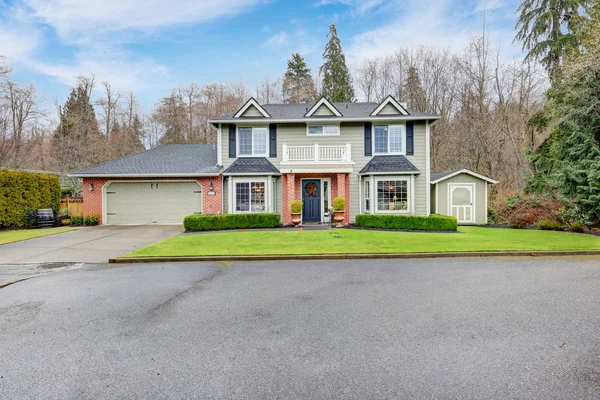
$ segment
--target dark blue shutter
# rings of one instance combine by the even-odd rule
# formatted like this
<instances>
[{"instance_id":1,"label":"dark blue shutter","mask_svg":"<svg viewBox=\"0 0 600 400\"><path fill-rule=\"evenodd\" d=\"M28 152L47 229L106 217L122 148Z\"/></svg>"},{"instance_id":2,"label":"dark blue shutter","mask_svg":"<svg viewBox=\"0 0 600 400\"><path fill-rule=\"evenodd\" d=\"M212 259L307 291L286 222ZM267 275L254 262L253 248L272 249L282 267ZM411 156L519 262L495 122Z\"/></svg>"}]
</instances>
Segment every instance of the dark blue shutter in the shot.
<instances>
[{"instance_id":1,"label":"dark blue shutter","mask_svg":"<svg viewBox=\"0 0 600 400\"><path fill-rule=\"evenodd\" d=\"M409 155L414 155L414 122L410 121L407 121L406 126L406 154Z\"/></svg>"},{"instance_id":2,"label":"dark blue shutter","mask_svg":"<svg viewBox=\"0 0 600 400\"><path fill-rule=\"evenodd\" d=\"M365 122L364 125L364 155L367 156L371 156L372 154L372 123L370 122Z\"/></svg>"},{"instance_id":3,"label":"dark blue shutter","mask_svg":"<svg viewBox=\"0 0 600 400\"><path fill-rule=\"evenodd\" d=\"M234 124L230 124L229 127L229 158L236 158L236 125Z\"/></svg>"},{"instance_id":4,"label":"dark blue shutter","mask_svg":"<svg viewBox=\"0 0 600 400\"><path fill-rule=\"evenodd\" d=\"M273 158L277 158L277 125L275 124L270 124L269 127L269 144L270 152L269 156Z\"/></svg>"}]
</instances>

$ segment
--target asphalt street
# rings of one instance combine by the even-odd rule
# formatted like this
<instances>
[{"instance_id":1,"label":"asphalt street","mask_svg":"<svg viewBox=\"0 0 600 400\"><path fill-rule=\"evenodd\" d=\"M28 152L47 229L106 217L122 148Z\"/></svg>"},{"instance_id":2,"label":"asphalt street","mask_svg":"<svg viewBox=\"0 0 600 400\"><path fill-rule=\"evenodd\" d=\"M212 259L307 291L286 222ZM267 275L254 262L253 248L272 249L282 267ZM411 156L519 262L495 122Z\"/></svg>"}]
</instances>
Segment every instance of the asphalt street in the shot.
<instances>
[{"instance_id":1,"label":"asphalt street","mask_svg":"<svg viewBox=\"0 0 600 400\"><path fill-rule=\"evenodd\" d=\"M532 258L514 258L196 263L113 265L98 264L54 271L0 288L0 398L11 399L475 399L600 399L600 260L592 257Z\"/></svg>"}]
</instances>

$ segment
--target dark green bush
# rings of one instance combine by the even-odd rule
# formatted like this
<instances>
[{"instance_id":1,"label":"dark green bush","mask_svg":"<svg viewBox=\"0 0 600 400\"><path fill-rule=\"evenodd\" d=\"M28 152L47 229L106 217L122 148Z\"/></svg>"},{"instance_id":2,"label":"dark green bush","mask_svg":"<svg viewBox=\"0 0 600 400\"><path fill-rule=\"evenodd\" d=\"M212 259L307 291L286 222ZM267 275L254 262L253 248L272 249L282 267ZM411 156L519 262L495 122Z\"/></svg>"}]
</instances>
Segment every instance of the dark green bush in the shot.
<instances>
[{"instance_id":1,"label":"dark green bush","mask_svg":"<svg viewBox=\"0 0 600 400\"><path fill-rule=\"evenodd\" d=\"M584 233L587 229L586 225L579 221L575 221L568 226L568 230L572 232L579 233Z\"/></svg>"},{"instance_id":2,"label":"dark green bush","mask_svg":"<svg viewBox=\"0 0 600 400\"><path fill-rule=\"evenodd\" d=\"M71 216L71 223L69 223L73 226L79 226L83 225L84 219L82 215L78 215L76 216Z\"/></svg>"},{"instance_id":3,"label":"dark green bush","mask_svg":"<svg viewBox=\"0 0 600 400\"><path fill-rule=\"evenodd\" d=\"M30 223L27 214L28 210L36 211L39 209L50 208L57 212L60 204L61 192L59 178L54 175L18 171L2 170L0 173L0 228L17 228L26 226Z\"/></svg>"},{"instance_id":4,"label":"dark green bush","mask_svg":"<svg viewBox=\"0 0 600 400\"><path fill-rule=\"evenodd\" d=\"M191 215L184 218L184 226L186 230L195 231L216 230L239 229L264 228L270 228L277 227L281 225L279 214L255 213L257 214L235 214L213 215Z\"/></svg>"},{"instance_id":5,"label":"dark green bush","mask_svg":"<svg viewBox=\"0 0 600 400\"><path fill-rule=\"evenodd\" d=\"M564 230L564 226L560 223L556 221L552 220L542 220L538 222L537 221L537 225L540 230L549 230L562 231Z\"/></svg>"},{"instance_id":6,"label":"dark green bush","mask_svg":"<svg viewBox=\"0 0 600 400\"><path fill-rule=\"evenodd\" d=\"M392 215L380 215L362 214L356 216L356 225L362 227L388 229L426 230L453 231L457 231L457 222L456 218L449 216L444 216L437 214L426 216Z\"/></svg>"}]
</instances>

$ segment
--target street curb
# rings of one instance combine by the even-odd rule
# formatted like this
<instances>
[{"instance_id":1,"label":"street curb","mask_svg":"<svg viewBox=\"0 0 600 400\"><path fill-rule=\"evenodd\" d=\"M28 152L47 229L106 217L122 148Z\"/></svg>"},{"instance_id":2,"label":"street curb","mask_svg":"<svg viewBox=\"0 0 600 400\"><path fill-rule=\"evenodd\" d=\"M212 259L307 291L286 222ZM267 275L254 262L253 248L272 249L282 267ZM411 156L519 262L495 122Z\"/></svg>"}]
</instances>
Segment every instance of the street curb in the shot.
<instances>
[{"instance_id":1,"label":"street curb","mask_svg":"<svg viewBox=\"0 0 600 400\"><path fill-rule=\"evenodd\" d=\"M260 261L293 260L343 260L366 259L412 259L435 258L480 257L516 257L529 256L533 257L540 256L581 256L600 255L600 250L575 250L571 251L500 251L478 252L448 252L426 253L395 253L373 254L325 254L303 255L276 255L220 256L192 256L158 257L115 258L109 259L109 263L121 264L140 263L190 262L223 261Z\"/></svg>"}]
</instances>

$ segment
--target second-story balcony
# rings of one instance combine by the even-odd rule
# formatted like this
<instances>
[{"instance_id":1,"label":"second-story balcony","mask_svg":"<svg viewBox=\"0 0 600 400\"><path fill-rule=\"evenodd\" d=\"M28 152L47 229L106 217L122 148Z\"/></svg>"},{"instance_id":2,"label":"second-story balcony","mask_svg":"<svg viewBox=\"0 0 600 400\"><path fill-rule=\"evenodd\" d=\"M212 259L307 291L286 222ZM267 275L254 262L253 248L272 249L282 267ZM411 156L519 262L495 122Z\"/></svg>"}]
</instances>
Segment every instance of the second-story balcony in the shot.
<instances>
[{"instance_id":1,"label":"second-story balcony","mask_svg":"<svg viewBox=\"0 0 600 400\"><path fill-rule=\"evenodd\" d=\"M290 146L283 144L283 154L282 163L291 164L347 164L352 163L351 156L351 144L333 145L318 145L320 144L297 146Z\"/></svg>"}]
</instances>

